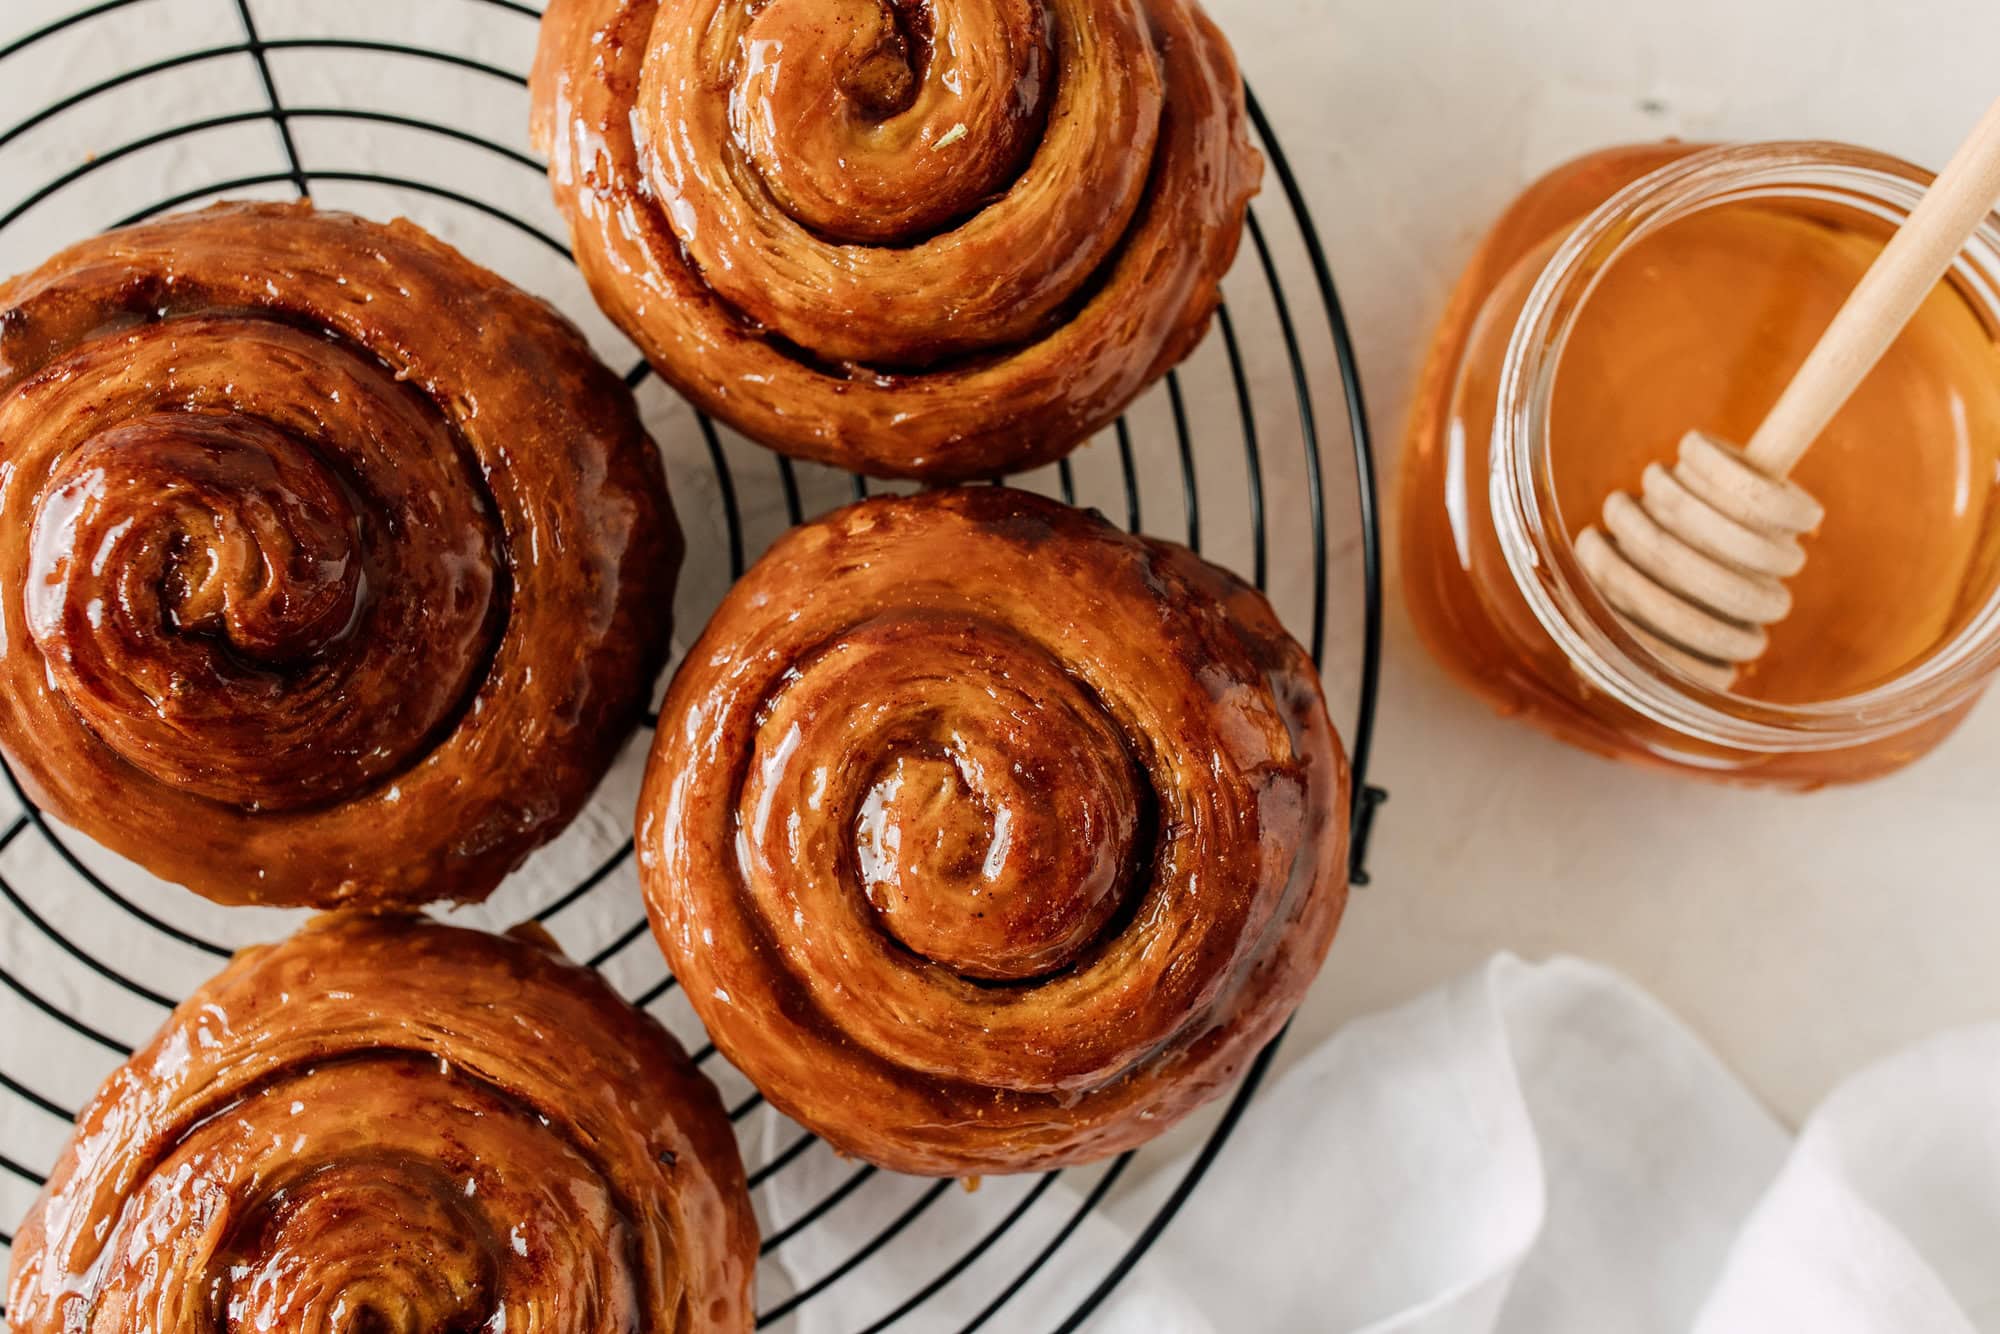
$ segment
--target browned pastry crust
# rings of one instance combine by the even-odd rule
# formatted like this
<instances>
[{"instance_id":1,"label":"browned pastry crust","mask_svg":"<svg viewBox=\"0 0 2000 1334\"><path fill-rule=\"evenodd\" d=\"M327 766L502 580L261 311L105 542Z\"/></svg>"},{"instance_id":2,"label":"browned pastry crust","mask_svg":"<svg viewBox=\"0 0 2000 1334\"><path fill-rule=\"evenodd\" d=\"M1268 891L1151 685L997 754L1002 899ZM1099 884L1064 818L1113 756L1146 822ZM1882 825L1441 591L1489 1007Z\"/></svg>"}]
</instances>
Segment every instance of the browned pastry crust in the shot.
<instances>
[{"instance_id":1,"label":"browned pastry crust","mask_svg":"<svg viewBox=\"0 0 2000 1334\"><path fill-rule=\"evenodd\" d=\"M1151 1139L1233 1080L1293 1009L1325 955L1344 905L1348 772L1311 664L1258 593L1179 546L1123 535L1097 516L1007 488L972 488L860 503L784 536L728 596L672 683L641 796L637 847L656 936L716 1044L780 1108L847 1152L896 1170L939 1175L1021 1172L1092 1160Z\"/></svg>"},{"instance_id":2,"label":"browned pastry crust","mask_svg":"<svg viewBox=\"0 0 2000 1334\"><path fill-rule=\"evenodd\" d=\"M387 906L481 897L579 810L629 734L664 659L681 544L659 462L627 390L558 314L404 221L385 226L304 206L232 203L87 240L0 287L0 746L38 805L154 871L222 902Z\"/></svg>"},{"instance_id":3,"label":"browned pastry crust","mask_svg":"<svg viewBox=\"0 0 2000 1334\"><path fill-rule=\"evenodd\" d=\"M409 918L348 915L319 919L284 944L246 950L176 1010L151 1044L105 1082L14 1242L7 1314L15 1334L184 1334L204 1330L481 1330L749 1334L757 1235L740 1158L718 1094L660 1025L628 1005L595 973L565 961L545 936L499 937Z\"/></svg>"},{"instance_id":4,"label":"browned pastry crust","mask_svg":"<svg viewBox=\"0 0 2000 1334\"><path fill-rule=\"evenodd\" d=\"M531 78L534 129L584 272L600 304L683 394L753 438L788 453L880 475L952 480L1027 468L1058 458L1104 425L1195 346L1215 307L1263 166L1247 140L1244 89L1229 46L1192 0L551 0Z\"/></svg>"}]
</instances>

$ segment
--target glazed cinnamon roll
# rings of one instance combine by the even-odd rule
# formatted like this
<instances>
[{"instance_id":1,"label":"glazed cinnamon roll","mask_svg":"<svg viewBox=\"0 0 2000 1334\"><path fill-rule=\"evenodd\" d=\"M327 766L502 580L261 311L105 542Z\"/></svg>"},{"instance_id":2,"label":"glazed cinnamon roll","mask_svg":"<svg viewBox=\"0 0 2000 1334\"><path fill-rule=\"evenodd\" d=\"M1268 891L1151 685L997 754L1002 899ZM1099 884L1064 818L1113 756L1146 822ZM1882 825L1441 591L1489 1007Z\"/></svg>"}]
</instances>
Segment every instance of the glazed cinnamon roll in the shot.
<instances>
[{"instance_id":1,"label":"glazed cinnamon roll","mask_svg":"<svg viewBox=\"0 0 2000 1334\"><path fill-rule=\"evenodd\" d=\"M658 458L626 389L561 316L407 223L382 225L301 205L234 204L133 227L84 242L0 288L0 748L37 804L155 872L221 901L385 906L480 897L578 811L637 721L665 655L681 543Z\"/></svg>"},{"instance_id":2,"label":"glazed cinnamon roll","mask_svg":"<svg viewBox=\"0 0 2000 1334\"><path fill-rule=\"evenodd\" d=\"M1245 92L1229 46L1192 0L551 0L531 77L534 140L548 156L557 203L570 220L578 260L599 302L683 394L750 437L790 454L874 474L948 481L1046 464L1081 443L1194 348L1216 307L1263 164L1245 136Z\"/></svg>"},{"instance_id":3,"label":"glazed cinnamon roll","mask_svg":"<svg viewBox=\"0 0 2000 1334\"><path fill-rule=\"evenodd\" d=\"M637 847L655 935L718 1047L778 1106L844 1151L898 1171L951 1176L1041 1169L1100 1158L1158 1135L1233 1079L1292 1011L1325 955L1345 901L1347 767L1309 660L1256 592L1180 547L1122 534L1097 516L1014 490L981 487L860 503L785 535L728 596L672 683L641 795Z\"/></svg>"},{"instance_id":4,"label":"glazed cinnamon roll","mask_svg":"<svg viewBox=\"0 0 2000 1334\"><path fill-rule=\"evenodd\" d=\"M6 1314L16 1334L189 1334L207 1330L610 1331L748 1334L757 1237L741 1163L719 1096L662 1027L625 1003L597 974L563 960L545 936L497 937L408 917L322 917L284 944L246 950L172 1014L159 1035L101 1088L15 1240Z\"/></svg>"}]
</instances>

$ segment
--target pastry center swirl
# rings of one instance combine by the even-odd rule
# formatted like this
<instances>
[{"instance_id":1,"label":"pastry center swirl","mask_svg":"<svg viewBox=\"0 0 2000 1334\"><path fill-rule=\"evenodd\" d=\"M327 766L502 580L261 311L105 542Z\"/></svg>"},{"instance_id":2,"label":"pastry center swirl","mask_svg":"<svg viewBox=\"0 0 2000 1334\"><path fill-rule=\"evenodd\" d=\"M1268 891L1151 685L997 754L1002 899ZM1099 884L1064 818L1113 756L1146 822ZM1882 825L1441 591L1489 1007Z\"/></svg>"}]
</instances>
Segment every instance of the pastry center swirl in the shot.
<instances>
[{"instance_id":1,"label":"pastry center swirl","mask_svg":"<svg viewBox=\"0 0 2000 1334\"><path fill-rule=\"evenodd\" d=\"M275 325L197 315L150 325L74 356L74 396L98 401L96 414L37 415L14 446L24 465L43 460L22 567L22 614L51 684L85 726L131 767L182 791L242 810L301 810L342 800L406 769L429 751L480 683L509 591L488 495L464 466L447 424L377 368L340 345ZM322 416L314 403L339 404L343 417ZM302 378L323 395L293 395Z\"/></svg>"},{"instance_id":2,"label":"pastry center swirl","mask_svg":"<svg viewBox=\"0 0 2000 1334\"><path fill-rule=\"evenodd\" d=\"M886 0L777 0L756 10L744 29L743 64L730 101L730 125L748 164L789 217L821 236L862 243L906 243L976 210L1011 187L1043 132L1055 56L1048 18L1026 0L986 5L891 3Z\"/></svg>"},{"instance_id":3,"label":"pastry center swirl","mask_svg":"<svg viewBox=\"0 0 2000 1334\"><path fill-rule=\"evenodd\" d=\"M228 1277L224 1327L230 1334L320 1328L331 1334L416 1334L487 1327L499 1287L490 1229L460 1183L423 1160L367 1157L324 1165L244 1212L249 1235L234 1237L216 1271Z\"/></svg>"},{"instance_id":4,"label":"pastry center swirl","mask_svg":"<svg viewBox=\"0 0 2000 1334\"><path fill-rule=\"evenodd\" d=\"M351 632L361 607L363 584L358 516L344 488L310 448L259 422L217 415L161 412L126 422L80 446L59 463L34 521L26 600L31 631L45 650L81 621L104 633L108 617L146 638L174 635L224 643L246 672L258 664L278 666L319 653ZM199 684L157 669L142 686L157 698ZM219 654L209 666L218 677L231 672Z\"/></svg>"},{"instance_id":5,"label":"pastry center swirl","mask_svg":"<svg viewBox=\"0 0 2000 1334\"><path fill-rule=\"evenodd\" d=\"M704 282L753 325L831 362L909 369L1033 340L1081 294L1121 243L1144 198L1164 112L1163 76L1150 25L1133 0L940 0L896 6L881 0L731 0L662 6L645 59L632 126L644 147L649 187Z\"/></svg>"},{"instance_id":6,"label":"pastry center swirl","mask_svg":"<svg viewBox=\"0 0 2000 1334\"><path fill-rule=\"evenodd\" d=\"M1119 906L1135 823L1136 796L1116 738L1106 753L1065 745L1054 755L1023 761L1029 719L1014 715L988 719L974 742L962 724L939 751L905 753L889 764L862 799L854 840L862 888L889 932L907 948L963 976L995 980L1023 980L1052 972L1071 962L1109 923Z\"/></svg>"},{"instance_id":7,"label":"pastry center swirl","mask_svg":"<svg viewBox=\"0 0 2000 1334\"><path fill-rule=\"evenodd\" d=\"M824 832L799 846L801 874L853 888L879 927L913 954L964 978L1020 982L1056 973L1077 960L1115 918L1133 878L1134 845L1146 804L1145 787L1112 720L1044 651L999 627L960 616L918 615L870 622L849 631L791 680L772 703L743 802L754 836L774 865L792 854L772 843L796 838L797 821L779 821L773 810L849 812L849 819L812 822L817 830L846 828L848 847L827 846Z\"/></svg>"}]
</instances>

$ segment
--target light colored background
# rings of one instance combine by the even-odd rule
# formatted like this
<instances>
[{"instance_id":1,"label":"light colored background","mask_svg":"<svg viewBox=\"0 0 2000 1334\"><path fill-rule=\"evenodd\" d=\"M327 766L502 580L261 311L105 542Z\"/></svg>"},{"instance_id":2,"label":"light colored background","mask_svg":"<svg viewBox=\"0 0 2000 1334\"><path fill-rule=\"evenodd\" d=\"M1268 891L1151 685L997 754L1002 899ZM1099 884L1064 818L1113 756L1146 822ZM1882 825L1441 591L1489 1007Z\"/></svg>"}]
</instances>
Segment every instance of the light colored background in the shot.
<instances>
[{"instance_id":1,"label":"light colored background","mask_svg":"<svg viewBox=\"0 0 2000 1334\"><path fill-rule=\"evenodd\" d=\"M1940 754L1884 784L1805 798L1744 794L1611 766L1498 720L1447 685L1413 640L1392 582L1387 664L1374 778L1395 793L1376 826L1372 888L1358 892L1334 956L1301 1015L1291 1056L1346 1018L1413 994L1499 950L1578 953L1626 970L1691 1021L1782 1116L1796 1121L1839 1076L1908 1040L1952 1023L2000 1014L2000 841L1992 797L2000 707L1985 707ZM1827 136L1878 146L1935 166L1999 87L2000 9L1988 0L1684 0L1674 5L1608 0L1212 0L1305 183L1360 345L1392 522L1396 447L1412 372L1450 284L1487 222L1528 180L1570 154L1607 143L1672 134L1704 138ZM532 28L502 24L459 0L256 3L267 28L378 32L459 46L520 67ZM217 98L256 99L256 87L197 77L124 101L109 120L86 107L61 132L0 155L1 196L76 159L82 145L123 140ZM479 103L491 92L377 61L280 67L289 101L355 95L450 120L486 114L518 136L519 107ZM176 26L197 6L159 4L117 30L116 47L71 42L0 95L4 123L106 62L236 37L227 5L213 4L213 34ZM115 996L101 1008L85 996L90 981L27 929L0 932L6 965L130 1042L144 1039L160 1012ZM601 808L491 906L496 921L616 844L634 765L625 765ZM555 296L615 356L615 343L573 282L526 242L518 251L425 213L423 219L515 279ZM697 556L681 601L685 631L720 592L712 488L694 455L674 476ZM142 901L189 928L247 940L283 929L272 914L224 914L157 886ZM26 266L77 229L71 214L40 210L0 238L0 270ZM1297 529L1279 516L1271 582L1295 626L1309 570ZM162 992L181 995L214 961L168 948L133 963ZM129 164L140 202L191 171L190 151L178 147ZM1204 513L1208 550L1242 566L1242 515L1220 503ZM206 150L266 170L272 146L264 126L215 137ZM48 1072L43 1091L75 1103L102 1077L106 1056ZM64 890L21 863L44 855L16 847L10 874L49 916L61 914ZM1351 688L1354 607L1343 591L1334 619L1334 694ZM1148 478L1148 527L1174 532L1176 472ZM584 953L620 925L611 915L557 924L565 943ZM302 129L307 156L333 161L360 137L323 126ZM8 31L72 6L65 0L0 0ZM672 449L688 423L665 396L649 390L649 419ZM750 493L753 552L778 524L769 487ZM1314 386L1324 406L1338 401L1330 360L1320 349ZM37 1123L23 1156L52 1156L60 1130ZM1282 368L1258 362L1259 393L1283 394ZM462 185L458 157L413 167ZM1273 494L1295 490L1296 466L1272 462ZM658 963L616 958L635 990ZM1351 588L1353 551L1338 550L1337 590ZM531 189L517 205L552 225L544 199ZM32 1042L37 1029L9 1021L0 1042ZM384 213L379 201L330 192L335 203ZM1078 460L1086 474L1105 459L1101 446Z\"/></svg>"},{"instance_id":2,"label":"light colored background","mask_svg":"<svg viewBox=\"0 0 2000 1334\"><path fill-rule=\"evenodd\" d=\"M1953 1023L2000 1015L2000 707L1988 702L1940 752L1900 776L1858 789L1795 798L1711 788L1598 761L1496 718L1448 684L1417 643L1396 596L1392 601L1378 780L1395 793L1377 825L1373 888L1358 893L1343 935L1298 1024L1304 1038L1464 969L1495 949L1574 952L1623 968L1689 1020L1781 1116L1796 1122L1840 1076L1907 1041ZM1607 143L1672 134L1703 139L1830 137L1881 148L1937 167L1999 89L2000 6L1981 0L1682 0L1667 6L1640 0L1213 0L1305 177L1359 337L1390 498L1407 391L1448 287L1487 222L1529 180L1567 156Z\"/></svg>"}]
</instances>

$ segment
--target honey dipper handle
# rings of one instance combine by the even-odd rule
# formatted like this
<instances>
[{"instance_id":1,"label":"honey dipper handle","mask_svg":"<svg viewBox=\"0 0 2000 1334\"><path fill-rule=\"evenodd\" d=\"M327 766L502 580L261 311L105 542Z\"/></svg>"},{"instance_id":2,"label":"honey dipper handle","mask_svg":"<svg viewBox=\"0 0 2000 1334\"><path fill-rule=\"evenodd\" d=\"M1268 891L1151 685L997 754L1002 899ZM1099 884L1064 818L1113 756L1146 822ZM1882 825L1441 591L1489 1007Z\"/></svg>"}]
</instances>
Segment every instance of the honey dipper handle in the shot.
<instances>
[{"instance_id":1,"label":"honey dipper handle","mask_svg":"<svg viewBox=\"0 0 2000 1334\"><path fill-rule=\"evenodd\" d=\"M1995 102L1856 287L1747 446L1748 459L1774 478L1787 475L1870 371L1942 277L2000 197L2000 102Z\"/></svg>"}]
</instances>

